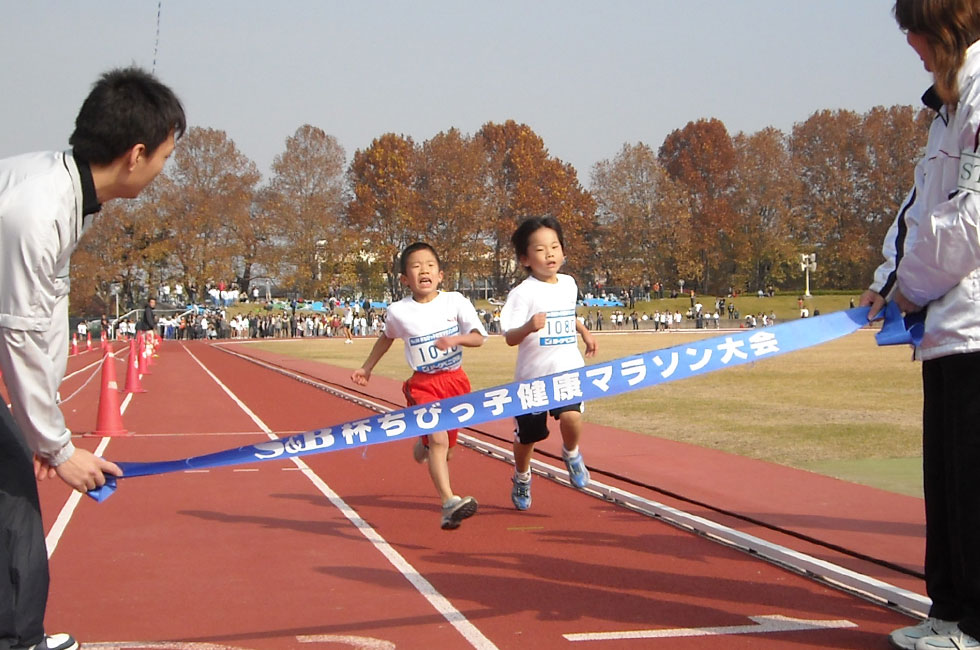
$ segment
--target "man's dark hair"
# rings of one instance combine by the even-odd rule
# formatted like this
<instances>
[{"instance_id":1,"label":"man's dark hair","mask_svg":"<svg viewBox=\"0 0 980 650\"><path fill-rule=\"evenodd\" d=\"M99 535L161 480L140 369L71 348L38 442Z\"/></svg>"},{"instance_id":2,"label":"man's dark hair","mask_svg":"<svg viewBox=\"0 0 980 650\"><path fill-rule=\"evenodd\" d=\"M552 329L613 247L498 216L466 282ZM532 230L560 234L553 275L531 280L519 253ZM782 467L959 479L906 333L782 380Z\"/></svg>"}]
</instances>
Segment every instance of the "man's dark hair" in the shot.
<instances>
[{"instance_id":1,"label":"man's dark hair","mask_svg":"<svg viewBox=\"0 0 980 650\"><path fill-rule=\"evenodd\" d=\"M538 216L530 217L521 222L513 234L511 240L513 247L518 258L527 254L530 238L533 233L542 228L550 228L555 232L564 251L565 246L562 229L559 222L555 217L548 215Z\"/></svg>"},{"instance_id":2,"label":"man's dark hair","mask_svg":"<svg viewBox=\"0 0 980 650\"><path fill-rule=\"evenodd\" d=\"M91 164L102 165L109 164L137 144L145 144L149 156L174 132L176 140L186 131L186 119L182 105L172 90L160 82L151 74L137 67L113 69L102 75L84 101L76 119L74 131L69 139L75 155Z\"/></svg>"},{"instance_id":3,"label":"man's dark hair","mask_svg":"<svg viewBox=\"0 0 980 650\"><path fill-rule=\"evenodd\" d=\"M437 252L430 244L423 242L416 242L406 247L402 252L399 258L399 269L401 274L405 276L407 269L407 262L411 254L420 250L428 250L432 253L441 269L441 261Z\"/></svg>"}]
</instances>

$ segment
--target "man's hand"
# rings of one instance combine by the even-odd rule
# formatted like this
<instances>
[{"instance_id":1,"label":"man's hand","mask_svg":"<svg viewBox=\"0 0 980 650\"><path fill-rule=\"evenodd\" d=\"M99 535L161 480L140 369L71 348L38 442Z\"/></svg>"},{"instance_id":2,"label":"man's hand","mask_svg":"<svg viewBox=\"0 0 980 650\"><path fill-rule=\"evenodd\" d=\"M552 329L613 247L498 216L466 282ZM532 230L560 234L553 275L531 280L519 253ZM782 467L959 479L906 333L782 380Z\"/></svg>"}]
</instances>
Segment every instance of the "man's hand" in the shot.
<instances>
[{"instance_id":1,"label":"man's hand","mask_svg":"<svg viewBox=\"0 0 980 650\"><path fill-rule=\"evenodd\" d=\"M118 477L123 475L123 471L115 464L99 457L84 449L77 448L68 460L56 467L52 467L42 460L36 464L36 475L40 481L51 476L53 472L72 488L83 493L104 485L106 481L105 474L109 474Z\"/></svg>"},{"instance_id":2,"label":"man's hand","mask_svg":"<svg viewBox=\"0 0 980 650\"><path fill-rule=\"evenodd\" d=\"M34 469L37 480L43 480L57 476L55 469L51 466L42 458L36 455L34 457Z\"/></svg>"}]
</instances>

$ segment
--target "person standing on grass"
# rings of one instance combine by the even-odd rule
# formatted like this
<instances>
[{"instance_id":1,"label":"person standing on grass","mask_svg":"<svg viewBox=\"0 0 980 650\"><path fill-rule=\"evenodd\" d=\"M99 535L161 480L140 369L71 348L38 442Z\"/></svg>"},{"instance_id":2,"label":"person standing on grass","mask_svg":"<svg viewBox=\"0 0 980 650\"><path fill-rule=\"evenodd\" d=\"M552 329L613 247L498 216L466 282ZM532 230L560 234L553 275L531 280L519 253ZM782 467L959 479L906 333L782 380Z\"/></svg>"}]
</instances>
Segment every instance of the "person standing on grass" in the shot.
<instances>
[{"instance_id":1,"label":"person standing on grass","mask_svg":"<svg viewBox=\"0 0 980 650\"><path fill-rule=\"evenodd\" d=\"M402 386L409 406L457 396L471 392L470 382L462 367L462 347L480 347L488 336L472 303L460 293L438 290L443 277L439 258L434 248L427 243L417 242L405 248L399 259L400 282L409 288L412 294L389 306L384 331L377 340L364 364L351 375L352 381L359 385L367 385L374 367L398 337L404 341L405 357L414 373ZM441 528L446 530L457 529L463 520L476 514L478 502L472 496L460 497L451 490L448 462L456 445L458 429L418 437L413 448L413 456L418 463L427 462L430 477L441 500Z\"/></svg>"},{"instance_id":2,"label":"person standing on grass","mask_svg":"<svg viewBox=\"0 0 980 650\"><path fill-rule=\"evenodd\" d=\"M522 222L511 238L519 262L529 273L528 277L510 292L501 311L501 323L507 345L519 346L515 380L524 381L562 371L577 369L585 364L576 342L580 333L586 346L586 356L594 356L597 346L594 337L575 316L578 287L573 277L559 272L565 260L563 235L559 221L551 216L531 217ZM581 434L581 413L584 406L580 403L540 412L517 416L514 444L515 474L512 480L512 501L518 510L527 510L531 504L531 474L530 463L535 443L545 439L549 434L547 419L549 412L558 422L563 441L562 455L572 483L578 489L588 486L589 474L578 447Z\"/></svg>"},{"instance_id":3,"label":"person standing on grass","mask_svg":"<svg viewBox=\"0 0 980 650\"><path fill-rule=\"evenodd\" d=\"M120 467L74 445L56 398L67 364L69 257L104 202L117 198L135 198L159 174L187 125L183 109L175 94L151 75L137 68L111 70L99 79L83 103L69 141L73 148L67 151L33 153L0 160L0 366L14 413L0 405L0 649L72 650L79 645L69 634L46 635L44 621L49 583L47 555L36 481L56 476L81 493L105 484L105 474L121 476Z\"/></svg>"},{"instance_id":4,"label":"person standing on grass","mask_svg":"<svg viewBox=\"0 0 980 650\"><path fill-rule=\"evenodd\" d=\"M352 306L348 304L345 310L343 320L343 327L345 339L345 344L353 344L352 333L354 318L354 311Z\"/></svg>"},{"instance_id":5,"label":"person standing on grass","mask_svg":"<svg viewBox=\"0 0 980 650\"><path fill-rule=\"evenodd\" d=\"M869 319L877 316L888 298L907 314L926 310L924 334L915 356L922 360L923 410L923 473L926 531L925 578L927 592L932 602L927 621L891 632L890 643L902 649L980 648L980 482L977 478L980 459L980 233L980 7L979 0L897 0L892 13L935 82L922 99L935 112L924 155L915 167L913 188L899 210L883 244L885 261L877 270L872 285L860 298L859 305L870 306Z\"/></svg>"}]
</instances>

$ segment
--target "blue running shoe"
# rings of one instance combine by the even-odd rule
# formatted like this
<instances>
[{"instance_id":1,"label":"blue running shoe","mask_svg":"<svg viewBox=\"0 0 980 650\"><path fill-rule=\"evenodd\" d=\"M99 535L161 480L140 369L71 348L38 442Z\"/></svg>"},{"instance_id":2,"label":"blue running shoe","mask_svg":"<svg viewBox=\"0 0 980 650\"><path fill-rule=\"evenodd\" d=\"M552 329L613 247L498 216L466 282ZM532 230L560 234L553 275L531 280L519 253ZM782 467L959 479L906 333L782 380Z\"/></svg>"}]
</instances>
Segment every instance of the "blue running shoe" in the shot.
<instances>
[{"instance_id":1,"label":"blue running shoe","mask_svg":"<svg viewBox=\"0 0 980 650\"><path fill-rule=\"evenodd\" d=\"M520 481L516 477L512 477L513 486L511 495L513 503L518 510L527 510L531 505L531 501L530 480L526 482Z\"/></svg>"},{"instance_id":2,"label":"blue running shoe","mask_svg":"<svg viewBox=\"0 0 980 650\"><path fill-rule=\"evenodd\" d=\"M569 474L569 478L573 486L579 489L585 488L589 484L590 478L589 472L585 465L581 453L571 458L563 457L563 459Z\"/></svg>"}]
</instances>

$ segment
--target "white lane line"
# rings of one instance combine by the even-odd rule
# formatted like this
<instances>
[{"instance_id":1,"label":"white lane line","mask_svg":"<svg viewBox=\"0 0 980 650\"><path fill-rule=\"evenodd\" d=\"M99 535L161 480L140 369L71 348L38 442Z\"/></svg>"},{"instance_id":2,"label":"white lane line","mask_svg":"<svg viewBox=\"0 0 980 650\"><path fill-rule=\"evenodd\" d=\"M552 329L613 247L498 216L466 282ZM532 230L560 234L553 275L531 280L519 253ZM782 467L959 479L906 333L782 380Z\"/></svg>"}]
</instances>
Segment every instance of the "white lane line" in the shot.
<instances>
[{"instance_id":1,"label":"white lane line","mask_svg":"<svg viewBox=\"0 0 980 650\"><path fill-rule=\"evenodd\" d=\"M749 619L757 623L753 625L693 628L658 629L600 633L567 634L563 635L568 641L610 641L632 639L671 638L707 636L777 633L786 632L852 628L859 627L849 620L816 620L800 619L778 615L750 616Z\"/></svg>"},{"instance_id":2,"label":"white lane line","mask_svg":"<svg viewBox=\"0 0 980 650\"><path fill-rule=\"evenodd\" d=\"M737 530L713 521L606 484L593 478L581 492L664 521L681 529L696 533L709 540L748 552L775 565L790 569L810 579L819 581L886 606L894 606L916 616L925 618L932 602L926 597L847 568ZM511 450L459 433L459 443L513 464L513 454ZM571 485L566 471L532 458L531 470L567 486Z\"/></svg>"},{"instance_id":3,"label":"white lane line","mask_svg":"<svg viewBox=\"0 0 980 650\"><path fill-rule=\"evenodd\" d=\"M768 562L795 571L804 576L889 607L899 608L914 616L925 617L930 608L931 600L927 597L777 544L770 543L751 535L642 497L637 494L606 485L593 478L588 487L581 492L664 521L681 529L691 531L713 541L747 551ZM321 382L317 382L289 370L231 350L223 346L217 346L223 351L348 400L385 413L393 409ZM513 453L501 447L460 432L459 443L513 465ZM559 483L570 485L567 472L532 458L532 470Z\"/></svg>"},{"instance_id":4,"label":"white lane line","mask_svg":"<svg viewBox=\"0 0 980 650\"><path fill-rule=\"evenodd\" d=\"M473 647L479 650L498 650L489 639L443 596L367 522L323 481L302 459L293 457L292 461L324 496L335 506L416 589ZM272 439L278 439L271 429L253 412L199 360L186 346L185 349L188 354L245 413Z\"/></svg>"},{"instance_id":5,"label":"white lane line","mask_svg":"<svg viewBox=\"0 0 980 650\"><path fill-rule=\"evenodd\" d=\"M68 524L83 495L82 493L73 490L48 533L45 540L49 559L53 555ZM103 437L93 454L102 457L111 439L110 437ZM132 400L133 394L129 392L120 407L120 415L124 414Z\"/></svg>"},{"instance_id":6,"label":"white lane line","mask_svg":"<svg viewBox=\"0 0 980 650\"><path fill-rule=\"evenodd\" d=\"M77 370L65 375L62 381L64 381L82 373L96 366L100 366L103 362L102 357L100 359L89 364Z\"/></svg>"}]
</instances>

